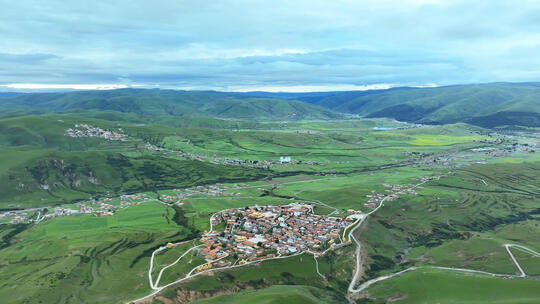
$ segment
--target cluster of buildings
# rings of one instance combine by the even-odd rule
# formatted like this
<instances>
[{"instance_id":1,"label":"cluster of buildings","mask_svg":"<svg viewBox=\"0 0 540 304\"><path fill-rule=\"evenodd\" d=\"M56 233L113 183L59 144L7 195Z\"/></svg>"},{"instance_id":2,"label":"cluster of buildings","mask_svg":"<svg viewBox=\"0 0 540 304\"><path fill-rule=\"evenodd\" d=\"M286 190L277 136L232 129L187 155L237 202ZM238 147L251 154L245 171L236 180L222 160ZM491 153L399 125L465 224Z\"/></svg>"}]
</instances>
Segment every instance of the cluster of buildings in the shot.
<instances>
[{"instance_id":1,"label":"cluster of buildings","mask_svg":"<svg viewBox=\"0 0 540 304\"><path fill-rule=\"evenodd\" d=\"M2 213L0 213L0 220L8 222L8 218L9 219L9 223L14 224L25 222L27 219L27 212L23 210L15 210L11 211L7 211Z\"/></svg>"},{"instance_id":2,"label":"cluster of buildings","mask_svg":"<svg viewBox=\"0 0 540 304\"><path fill-rule=\"evenodd\" d=\"M472 142L478 143L489 144L489 146L480 147L457 153L443 153L435 155L432 155L419 152L403 152L404 155L408 156L407 161L411 162L413 167L425 166L452 167L459 167L463 165L477 163L483 164L491 158L507 156L511 153L534 153L540 149L540 143L536 142L529 142L527 143L514 141L507 136L494 138L473 140ZM482 154L482 158L479 159L478 154Z\"/></svg>"},{"instance_id":3,"label":"cluster of buildings","mask_svg":"<svg viewBox=\"0 0 540 304\"><path fill-rule=\"evenodd\" d=\"M216 231L205 234L201 240L205 245L203 251L208 259L213 259L231 256L242 261L252 261L274 257L278 255L290 255L308 250L315 251L325 249L335 245L336 240L339 240L339 232L348 225L352 219L340 217L323 216L314 214L312 205L306 204L293 203L288 205L276 206L257 206L224 210L214 215L211 219L213 226L221 221L225 221L225 227L223 232Z\"/></svg>"},{"instance_id":4,"label":"cluster of buildings","mask_svg":"<svg viewBox=\"0 0 540 304\"><path fill-rule=\"evenodd\" d=\"M164 202L171 202L178 201L191 196L196 195L206 195L211 197L222 196L238 196L242 194L238 192L225 192L236 189L241 189L249 186L246 184L236 184L232 186L227 186L217 183L218 184L207 186L198 186L193 188L179 189L173 189L173 192L175 192L175 195L162 194L159 199Z\"/></svg>"},{"instance_id":5,"label":"cluster of buildings","mask_svg":"<svg viewBox=\"0 0 540 304\"><path fill-rule=\"evenodd\" d=\"M94 210L93 215L98 217L107 216L112 216L115 210L129 206L134 205L138 205L144 202L152 200L152 198L146 194L142 193L126 195L121 195L119 205L112 204L112 198L104 198L101 200L94 200L93 204L98 206L96 208L88 207Z\"/></svg>"},{"instance_id":6,"label":"cluster of buildings","mask_svg":"<svg viewBox=\"0 0 540 304\"><path fill-rule=\"evenodd\" d=\"M418 194L414 189L424 189L421 185L412 190L413 184L403 185L391 185L386 183L382 186L386 188L383 193L378 192L374 190L371 191L371 194L366 195L368 202L364 204L364 207L372 209L376 207L378 202L380 202L383 198L388 196L387 201L394 201L399 198L398 193L406 195L412 195L414 196ZM415 178L411 178L411 180L418 181L422 182L431 180L438 177L446 177L449 175L440 175L436 177L431 176ZM453 174L450 171L449 174Z\"/></svg>"},{"instance_id":7,"label":"cluster of buildings","mask_svg":"<svg viewBox=\"0 0 540 304\"><path fill-rule=\"evenodd\" d=\"M113 198L103 198L99 200L93 200L85 202L81 202L73 205L68 205L52 208L35 208L20 210L7 211L0 214L0 222L10 219L9 222L13 224L26 222L37 221L59 217L89 214L99 217L104 216L110 216L114 214L115 210L129 206L152 200L153 199L146 194L141 193L137 194L127 195L121 195L119 204L113 202ZM38 218L34 215L39 211Z\"/></svg>"},{"instance_id":8,"label":"cluster of buildings","mask_svg":"<svg viewBox=\"0 0 540 304\"><path fill-rule=\"evenodd\" d=\"M222 158L215 156L210 157L202 155L197 155L190 153L180 152L181 156L191 159L195 159L201 161L208 161L215 164L224 165L236 166L255 167L266 169L274 167L278 165L284 165L291 164L296 165L304 163L310 165L324 165L323 163L316 161L311 160L304 162L300 160L295 160L288 156L280 156L280 158L275 160L246 160L238 159Z\"/></svg>"},{"instance_id":9,"label":"cluster of buildings","mask_svg":"<svg viewBox=\"0 0 540 304\"><path fill-rule=\"evenodd\" d=\"M395 127L391 127L377 126L371 129L374 131L381 131L400 130L411 129L416 128L420 128L425 127L425 125L419 124L411 124L405 123L406 125ZM399 123L404 124L404 122L402 122L394 120L395 123Z\"/></svg>"},{"instance_id":10,"label":"cluster of buildings","mask_svg":"<svg viewBox=\"0 0 540 304\"><path fill-rule=\"evenodd\" d=\"M282 156L278 159L268 160L249 160L226 158L219 157L215 155L211 156L182 151L172 150L147 143L146 145L147 149L154 151L163 151L176 153L180 157L187 159L209 162L215 164L222 165L235 166L254 167L268 169L276 166L277 165L283 165L290 164L297 165L302 164L322 166L326 165L322 162L312 160L304 161L291 159L291 156Z\"/></svg>"},{"instance_id":11,"label":"cluster of buildings","mask_svg":"<svg viewBox=\"0 0 540 304\"><path fill-rule=\"evenodd\" d=\"M472 159L471 156L463 153L444 153L433 155L428 154L419 152L404 152L405 156L406 155L410 157L406 160L412 163L412 167L416 168L421 166L434 167L458 167L462 165L459 163L470 163Z\"/></svg>"},{"instance_id":12,"label":"cluster of buildings","mask_svg":"<svg viewBox=\"0 0 540 304\"><path fill-rule=\"evenodd\" d=\"M442 155L440 156L436 156L426 157L420 160L417 164L425 166L444 166L446 167L451 166L454 160L453 158L447 155Z\"/></svg>"},{"instance_id":13,"label":"cluster of buildings","mask_svg":"<svg viewBox=\"0 0 540 304\"><path fill-rule=\"evenodd\" d=\"M85 124L75 124L74 128L70 128L65 131L65 135L70 137L77 138L91 137L95 138L99 138L116 141L116 140L120 141L124 141L128 139L128 135L124 134L122 129L118 127L118 131L106 130L100 128Z\"/></svg>"},{"instance_id":14,"label":"cluster of buildings","mask_svg":"<svg viewBox=\"0 0 540 304\"><path fill-rule=\"evenodd\" d=\"M146 194L142 193L138 193L138 194L125 195L121 195L120 198L120 204L121 206L134 205L141 204L139 203L144 202L152 200L152 198ZM103 202L109 202L112 200L109 198L105 198Z\"/></svg>"}]
</instances>

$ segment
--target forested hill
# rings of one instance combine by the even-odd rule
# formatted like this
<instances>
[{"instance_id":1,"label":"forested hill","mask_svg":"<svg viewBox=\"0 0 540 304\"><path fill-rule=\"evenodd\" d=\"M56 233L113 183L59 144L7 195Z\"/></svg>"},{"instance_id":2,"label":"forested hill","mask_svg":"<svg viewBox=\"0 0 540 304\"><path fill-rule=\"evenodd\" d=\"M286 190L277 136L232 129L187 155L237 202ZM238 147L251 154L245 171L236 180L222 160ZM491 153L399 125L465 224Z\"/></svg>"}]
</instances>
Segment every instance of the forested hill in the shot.
<instances>
[{"instance_id":1,"label":"forested hill","mask_svg":"<svg viewBox=\"0 0 540 304\"><path fill-rule=\"evenodd\" d=\"M318 120L341 119L343 115L323 107L299 101L285 100L274 98L249 97L238 94L203 91L150 90L144 89L121 89L106 91L82 91L62 93L40 93L24 94L13 97L0 99L0 110L6 114L19 114L53 112L112 111L141 115L158 116L204 116L264 121L289 120Z\"/></svg>"}]
</instances>

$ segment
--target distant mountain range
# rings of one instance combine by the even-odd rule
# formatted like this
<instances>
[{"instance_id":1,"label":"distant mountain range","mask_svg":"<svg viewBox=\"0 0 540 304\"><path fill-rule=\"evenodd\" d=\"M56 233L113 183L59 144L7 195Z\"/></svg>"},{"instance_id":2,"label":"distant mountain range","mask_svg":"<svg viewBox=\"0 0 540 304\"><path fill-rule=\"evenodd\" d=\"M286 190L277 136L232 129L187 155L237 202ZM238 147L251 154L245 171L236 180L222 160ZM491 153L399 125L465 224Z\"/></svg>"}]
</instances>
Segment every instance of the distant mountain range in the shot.
<instances>
[{"instance_id":1,"label":"distant mountain range","mask_svg":"<svg viewBox=\"0 0 540 304\"><path fill-rule=\"evenodd\" d=\"M113 111L151 116L205 116L229 119L239 119L260 121L325 120L345 118L344 114L356 114L363 117L386 117L409 122L436 124L464 122L490 128L504 126L517 126L540 127L540 83L493 83L491 84L464 85L430 88L411 88L407 87L382 90L334 92L288 93L253 92L245 93L230 93L207 91L189 91L126 89L107 91L84 91L64 93L40 93L24 94L0 98L0 108L4 114L18 114L48 112L73 112L89 110L98 111Z\"/></svg>"},{"instance_id":2,"label":"distant mountain range","mask_svg":"<svg viewBox=\"0 0 540 304\"><path fill-rule=\"evenodd\" d=\"M251 97L227 93L204 91L184 91L148 89L120 89L107 91L82 91L63 93L28 93L9 98L0 99L0 108L6 114L21 114L54 112L61 113L65 112L96 111L113 111L148 116L205 116L229 119L229 118L261 121L292 120L318 120L339 119L345 116L323 107L299 101L271 98Z\"/></svg>"},{"instance_id":3,"label":"distant mountain range","mask_svg":"<svg viewBox=\"0 0 540 304\"><path fill-rule=\"evenodd\" d=\"M514 125L536 127L540 126L540 83L493 83L491 84L463 85L429 88L414 88L406 87L383 90L313 93L267 93L259 92L245 93L249 96L260 96L300 100L339 112L357 114L364 117L387 117L409 122L440 124L460 122L465 122L489 128L508 125Z\"/></svg>"}]
</instances>

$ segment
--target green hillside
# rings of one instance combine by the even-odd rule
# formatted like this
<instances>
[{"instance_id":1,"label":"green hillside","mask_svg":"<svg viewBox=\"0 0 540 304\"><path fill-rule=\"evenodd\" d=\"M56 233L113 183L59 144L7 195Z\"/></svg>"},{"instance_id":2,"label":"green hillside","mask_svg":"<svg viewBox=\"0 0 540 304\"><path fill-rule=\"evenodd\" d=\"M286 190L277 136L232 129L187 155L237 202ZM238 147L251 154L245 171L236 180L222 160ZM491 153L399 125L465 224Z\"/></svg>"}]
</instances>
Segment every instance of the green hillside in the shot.
<instances>
[{"instance_id":1,"label":"green hillside","mask_svg":"<svg viewBox=\"0 0 540 304\"><path fill-rule=\"evenodd\" d=\"M536 83L511 84L507 83L497 83L493 84L465 85L431 88L406 88L383 91L377 91L370 94L364 94L357 96L351 92L339 93L320 100L314 103L340 112L357 114L368 117L387 117L410 122L442 124L460 122L466 122L486 127L493 127L507 125L540 126L540 85Z\"/></svg>"},{"instance_id":2,"label":"green hillside","mask_svg":"<svg viewBox=\"0 0 540 304\"><path fill-rule=\"evenodd\" d=\"M251 169L238 167L222 166L196 161L149 156L137 157L127 157L117 153L91 152L82 152L78 153L53 151L44 151L40 153L35 151L21 152L21 151L2 150L2 155L10 156L17 163L13 166L5 165L0 175L0 205L4 209L8 209L51 204L66 203L107 194L129 193L179 187L187 187L197 184L202 184L231 181L243 181L262 178L268 175L268 172L260 169Z\"/></svg>"},{"instance_id":3,"label":"green hillside","mask_svg":"<svg viewBox=\"0 0 540 304\"><path fill-rule=\"evenodd\" d=\"M261 290L246 291L241 293L226 295L222 295L206 299L194 301L193 303L202 304L223 303L251 304L249 303L271 304L287 303L294 304L308 304L331 303L339 303L336 301L328 298L327 294L315 288L306 286L275 285Z\"/></svg>"},{"instance_id":4,"label":"green hillside","mask_svg":"<svg viewBox=\"0 0 540 304\"><path fill-rule=\"evenodd\" d=\"M297 101L284 100L280 99L247 97L226 93L213 92L133 89L122 89L107 91L82 91L63 93L51 93L25 94L1 100L0 107L8 114L16 114L50 112L112 111L151 116L203 116L256 120L260 121L271 120L335 119L343 116L330 110L317 106Z\"/></svg>"},{"instance_id":5,"label":"green hillside","mask_svg":"<svg viewBox=\"0 0 540 304\"><path fill-rule=\"evenodd\" d=\"M525 304L538 302L538 283L531 280L508 280L497 278L475 276L452 273L447 271L433 270L417 270L387 281L380 282L367 290L371 301L366 303L439 303L443 304L450 303L476 304L489 303L516 303Z\"/></svg>"},{"instance_id":6,"label":"green hillside","mask_svg":"<svg viewBox=\"0 0 540 304\"><path fill-rule=\"evenodd\" d=\"M105 149L109 150L116 146L125 146L125 144L118 142L113 142L91 138L72 138L64 135L65 131L70 128L79 123L84 123L98 126L108 129L117 129L117 124L107 121L89 118L81 118L76 116L58 115L31 115L27 116L18 116L10 118L0 118L0 146L22 146L36 148L58 148L64 150L72 150L77 151L82 150L86 150L91 147L96 148L100 146Z\"/></svg>"},{"instance_id":7,"label":"green hillside","mask_svg":"<svg viewBox=\"0 0 540 304\"><path fill-rule=\"evenodd\" d=\"M80 91L64 93L42 93L11 95L0 99L0 108L4 115L15 115L53 113L71 113L110 120L167 125L181 127L240 128L253 128L257 127L247 122L318 120L331 120L344 118L344 112L370 118L386 117L409 122L433 124L442 124L465 122L488 128L507 126L517 126L536 127L540 126L540 83L494 83L492 84L460 85L434 88L397 88L385 90L314 93L228 93L208 91L192 91L125 89L106 91Z\"/></svg>"}]
</instances>

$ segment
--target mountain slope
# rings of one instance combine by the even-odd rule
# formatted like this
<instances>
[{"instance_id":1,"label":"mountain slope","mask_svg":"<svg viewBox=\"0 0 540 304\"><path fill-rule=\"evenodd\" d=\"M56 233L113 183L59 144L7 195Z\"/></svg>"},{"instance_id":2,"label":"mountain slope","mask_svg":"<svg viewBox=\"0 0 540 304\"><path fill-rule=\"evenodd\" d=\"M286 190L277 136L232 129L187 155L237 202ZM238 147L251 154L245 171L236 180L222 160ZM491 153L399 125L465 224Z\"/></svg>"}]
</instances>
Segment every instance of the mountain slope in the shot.
<instances>
[{"instance_id":1,"label":"mountain slope","mask_svg":"<svg viewBox=\"0 0 540 304\"><path fill-rule=\"evenodd\" d=\"M222 182L234 182L258 179L268 176L271 172L261 169L219 165L191 160L179 160L149 155L137 157L127 157L119 153L101 152L67 152L50 150L32 151L19 151L12 149L0 148L0 152L4 155L12 157L18 164L0 171L0 209L9 209L33 206L67 203L95 196L100 196L109 193L119 194L170 188Z\"/></svg>"},{"instance_id":2,"label":"mountain slope","mask_svg":"<svg viewBox=\"0 0 540 304\"><path fill-rule=\"evenodd\" d=\"M517 84L503 83L493 84L465 85L431 88L400 88L384 91L367 92L359 96L354 96L353 92L345 92L326 97L314 103L341 112L358 114L367 117L388 117L410 122L445 124L446 123L467 122L488 127L507 125L540 126L540 83L521 83Z\"/></svg>"},{"instance_id":3,"label":"mountain slope","mask_svg":"<svg viewBox=\"0 0 540 304\"><path fill-rule=\"evenodd\" d=\"M322 107L302 102L272 98L249 97L226 93L193 91L155 90L133 89L121 89L123 90L100 91L83 91L64 93L51 93L27 94L0 100L0 109L13 113L24 113L25 108L27 112L46 111L54 112L99 111L113 111L140 115L161 116L208 116L224 118L235 118L255 120L274 120L331 119L341 118L342 115Z\"/></svg>"}]
</instances>

